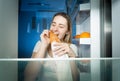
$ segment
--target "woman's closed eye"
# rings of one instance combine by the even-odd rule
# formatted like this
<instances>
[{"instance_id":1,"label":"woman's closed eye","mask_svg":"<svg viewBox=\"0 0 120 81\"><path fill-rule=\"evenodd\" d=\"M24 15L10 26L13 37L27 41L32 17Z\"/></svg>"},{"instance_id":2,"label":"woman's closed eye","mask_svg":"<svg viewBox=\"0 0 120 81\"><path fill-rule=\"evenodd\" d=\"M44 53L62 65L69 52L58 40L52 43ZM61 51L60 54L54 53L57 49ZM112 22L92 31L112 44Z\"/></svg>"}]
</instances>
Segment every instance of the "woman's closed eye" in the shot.
<instances>
[{"instance_id":1,"label":"woman's closed eye","mask_svg":"<svg viewBox=\"0 0 120 81\"><path fill-rule=\"evenodd\" d=\"M52 24L53 27L57 25L53 24Z\"/></svg>"},{"instance_id":2,"label":"woman's closed eye","mask_svg":"<svg viewBox=\"0 0 120 81\"><path fill-rule=\"evenodd\" d=\"M63 26L59 26L59 28L65 28Z\"/></svg>"}]
</instances>

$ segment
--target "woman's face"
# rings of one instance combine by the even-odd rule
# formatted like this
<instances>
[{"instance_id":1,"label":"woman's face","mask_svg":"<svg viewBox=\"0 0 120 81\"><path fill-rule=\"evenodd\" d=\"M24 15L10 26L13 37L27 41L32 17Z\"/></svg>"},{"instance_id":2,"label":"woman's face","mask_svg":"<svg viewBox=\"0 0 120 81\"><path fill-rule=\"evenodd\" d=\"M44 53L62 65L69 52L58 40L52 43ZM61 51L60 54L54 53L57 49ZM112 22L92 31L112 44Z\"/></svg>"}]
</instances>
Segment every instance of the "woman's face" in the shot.
<instances>
[{"instance_id":1,"label":"woman's face","mask_svg":"<svg viewBox=\"0 0 120 81\"><path fill-rule=\"evenodd\" d=\"M51 24L50 31L51 29L54 33L55 34L57 35L60 40L64 40L63 39L65 35L68 31L68 28L67 21L64 17L57 15L59 16L55 16Z\"/></svg>"}]
</instances>

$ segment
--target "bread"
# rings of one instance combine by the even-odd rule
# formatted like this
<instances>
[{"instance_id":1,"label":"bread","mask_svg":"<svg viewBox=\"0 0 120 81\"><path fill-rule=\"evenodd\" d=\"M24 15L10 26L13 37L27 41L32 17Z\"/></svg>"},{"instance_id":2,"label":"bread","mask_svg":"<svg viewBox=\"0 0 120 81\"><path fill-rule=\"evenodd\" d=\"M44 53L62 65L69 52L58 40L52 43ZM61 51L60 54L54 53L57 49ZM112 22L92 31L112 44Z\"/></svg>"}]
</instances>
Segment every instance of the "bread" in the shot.
<instances>
[{"instance_id":1,"label":"bread","mask_svg":"<svg viewBox=\"0 0 120 81\"><path fill-rule=\"evenodd\" d=\"M56 34L54 34L51 30L50 32L50 43L55 42L60 42L60 40Z\"/></svg>"}]
</instances>

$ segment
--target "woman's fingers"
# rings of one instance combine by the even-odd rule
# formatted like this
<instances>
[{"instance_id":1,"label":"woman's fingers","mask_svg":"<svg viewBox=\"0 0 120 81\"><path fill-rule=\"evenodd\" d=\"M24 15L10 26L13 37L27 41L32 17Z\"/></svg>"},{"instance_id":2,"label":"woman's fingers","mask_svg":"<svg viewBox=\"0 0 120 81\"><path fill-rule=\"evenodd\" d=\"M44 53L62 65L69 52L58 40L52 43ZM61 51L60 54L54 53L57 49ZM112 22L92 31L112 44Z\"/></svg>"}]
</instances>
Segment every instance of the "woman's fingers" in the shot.
<instances>
[{"instance_id":1,"label":"woman's fingers","mask_svg":"<svg viewBox=\"0 0 120 81\"><path fill-rule=\"evenodd\" d=\"M53 52L55 52L61 49L63 46L55 46L53 50Z\"/></svg>"},{"instance_id":2,"label":"woman's fingers","mask_svg":"<svg viewBox=\"0 0 120 81\"><path fill-rule=\"evenodd\" d=\"M65 50L61 52L56 55L61 56L67 53L66 52Z\"/></svg>"},{"instance_id":3,"label":"woman's fingers","mask_svg":"<svg viewBox=\"0 0 120 81\"><path fill-rule=\"evenodd\" d=\"M54 47L53 52L55 52L63 49L64 50L65 49L63 44L61 43L57 43L53 44Z\"/></svg>"},{"instance_id":4,"label":"woman's fingers","mask_svg":"<svg viewBox=\"0 0 120 81\"><path fill-rule=\"evenodd\" d=\"M41 43L42 41L43 43L48 45L50 43L49 34L49 30L45 30L41 33L40 37L41 39Z\"/></svg>"},{"instance_id":5,"label":"woman's fingers","mask_svg":"<svg viewBox=\"0 0 120 81\"><path fill-rule=\"evenodd\" d=\"M60 53L61 52L65 51L65 48L58 48L53 51L56 55Z\"/></svg>"},{"instance_id":6,"label":"woman's fingers","mask_svg":"<svg viewBox=\"0 0 120 81\"><path fill-rule=\"evenodd\" d=\"M49 30L45 30L41 33L41 37L45 36L49 37Z\"/></svg>"},{"instance_id":7,"label":"woman's fingers","mask_svg":"<svg viewBox=\"0 0 120 81\"><path fill-rule=\"evenodd\" d=\"M69 52L69 48L68 44L64 43L56 43L55 45L54 43L55 49L53 51L56 55L61 56Z\"/></svg>"}]
</instances>

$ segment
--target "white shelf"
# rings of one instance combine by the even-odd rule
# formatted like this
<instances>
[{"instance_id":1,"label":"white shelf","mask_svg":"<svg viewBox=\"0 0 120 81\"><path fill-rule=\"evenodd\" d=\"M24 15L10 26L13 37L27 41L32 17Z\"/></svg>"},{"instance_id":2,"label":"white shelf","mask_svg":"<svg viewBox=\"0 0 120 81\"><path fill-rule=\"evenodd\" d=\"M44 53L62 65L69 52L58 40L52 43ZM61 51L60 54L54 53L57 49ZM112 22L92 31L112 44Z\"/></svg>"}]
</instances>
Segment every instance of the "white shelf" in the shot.
<instances>
[{"instance_id":1,"label":"white shelf","mask_svg":"<svg viewBox=\"0 0 120 81\"><path fill-rule=\"evenodd\" d=\"M91 41L90 40L92 39L88 38L82 38L78 39L80 40L79 44L91 44Z\"/></svg>"},{"instance_id":2,"label":"white shelf","mask_svg":"<svg viewBox=\"0 0 120 81\"><path fill-rule=\"evenodd\" d=\"M80 5L79 8L80 6L80 11L90 10L90 3L83 3L85 4L80 4Z\"/></svg>"}]
</instances>

